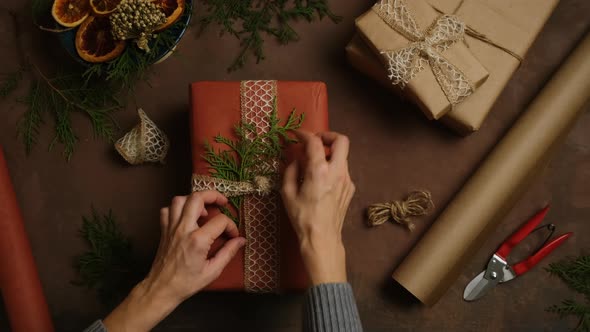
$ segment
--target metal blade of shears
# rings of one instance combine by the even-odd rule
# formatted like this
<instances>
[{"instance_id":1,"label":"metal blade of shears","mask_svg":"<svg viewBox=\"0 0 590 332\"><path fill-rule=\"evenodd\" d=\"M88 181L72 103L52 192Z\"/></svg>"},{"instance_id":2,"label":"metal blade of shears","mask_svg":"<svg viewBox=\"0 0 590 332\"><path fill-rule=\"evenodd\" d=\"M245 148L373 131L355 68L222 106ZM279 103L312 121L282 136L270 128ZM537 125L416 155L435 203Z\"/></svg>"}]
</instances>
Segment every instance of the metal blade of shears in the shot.
<instances>
[{"instance_id":1,"label":"metal blade of shears","mask_svg":"<svg viewBox=\"0 0 590 332\"><path fill-rule=\"evenodd\" d=\"M485 271L483 271L473 279L471 281L466 287L464 291L463 297L465 301L474 301L480 298L488 292L492 288L497 285L498 281L496 280L491 280L484 278Z\"/></svg>"},{"instance_id":2,"label":"metal blade of shears","mask_svg":"<svg viewBox=\"0 0 590 332\"><path fill-rule=\"evenodd\" d=\"M466 287L464 291L464 301L473 301L478 299L484 295L488 291L499 283L510 280L513 278L513 273L510 273L512 277L509 276L505 279L505 271L511 272L508 264L503 258L495 254L494 254L488 263L487 268L473 279Z\"/></svg>"}]
</instances>

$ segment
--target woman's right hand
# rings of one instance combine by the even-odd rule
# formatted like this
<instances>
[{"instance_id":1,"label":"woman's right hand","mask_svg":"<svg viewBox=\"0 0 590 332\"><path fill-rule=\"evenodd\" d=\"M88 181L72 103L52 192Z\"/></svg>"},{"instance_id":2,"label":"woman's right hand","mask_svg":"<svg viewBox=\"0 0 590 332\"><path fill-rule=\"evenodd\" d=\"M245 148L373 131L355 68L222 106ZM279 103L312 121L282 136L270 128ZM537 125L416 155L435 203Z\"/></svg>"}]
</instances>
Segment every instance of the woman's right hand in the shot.
<instances>
[{"instance_id":1,"label":"woman's right hand","mask_svg":"<svg viewBox=\"0 0 590 332\"><path fill-rule=\"evenodd\" d=\"M305 158L291 163L285 170L281 195L288 215L299 240L302 257L313 284L346 282L345 250L342 241L341 233L344 220L355 189L349 175L348 164L349 141L346 136L333 132L314 134L303 131L296 131L296 136L305 147ZM329 147L331 153L329 158L326 154L325 147Z\"/></svg>"}]
</instances>

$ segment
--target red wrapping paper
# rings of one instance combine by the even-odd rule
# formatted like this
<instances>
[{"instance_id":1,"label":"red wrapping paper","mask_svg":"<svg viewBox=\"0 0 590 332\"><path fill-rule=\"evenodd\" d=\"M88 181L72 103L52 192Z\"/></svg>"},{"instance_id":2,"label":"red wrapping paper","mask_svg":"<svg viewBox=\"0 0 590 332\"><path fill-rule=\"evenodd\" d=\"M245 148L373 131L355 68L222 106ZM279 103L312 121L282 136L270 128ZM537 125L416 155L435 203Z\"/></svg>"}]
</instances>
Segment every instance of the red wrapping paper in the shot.
<instances>
[{"instance_id":1,"label":"red wrapping paper","mask_svg":"<svg viewBox=\"0 0 590 332\"><path fill-rule=\"evenodd\" d=\"M212 144L215 149L227 149L223 145L213 142L213 138L218 134L236 139L233 129L241 120L241 101L240 82L197 82L190 85L191 111L191 134L193 165L193 172L197 174L209 174L209 164L201 158L205 150L203 144L206 140ZM305 119L302 126L303 130L314 132L328 131L328 110L327 93L325 84L320 82L294 82L278 81L277 86L277 103L278 115L281 120L285 120L295 107L297 114L305 113ZM281 208L280 229L280 291L302 290L308 287L309 283L308 277L299 253L299 244L290 222ZM240 291L245 289L244 270L245 262L243 248L229 264L218 279L209 286L208 290L221 290ZM286 164L302 156L303 151L298 143L285 148ZM224 239L220 239L215 242L213 252L223 244ZM210 210L210 218L219 212ZM244 236L244 227L240 224L240 232Z\"/></svg>"},{"instance_id":2,"label":"red wrapping paper","mask_svg":"<svg viewBox=\"0 0 590 332\"><path fill-rule=\"evenodd\" d=\"M54 331L47 304L43 292L42 287L24 226L23 218L19 209L4 157L3 151L0 146L0 287L5 308L8 314L12 332L49 332Z\"/></svg>"}]
</instances>

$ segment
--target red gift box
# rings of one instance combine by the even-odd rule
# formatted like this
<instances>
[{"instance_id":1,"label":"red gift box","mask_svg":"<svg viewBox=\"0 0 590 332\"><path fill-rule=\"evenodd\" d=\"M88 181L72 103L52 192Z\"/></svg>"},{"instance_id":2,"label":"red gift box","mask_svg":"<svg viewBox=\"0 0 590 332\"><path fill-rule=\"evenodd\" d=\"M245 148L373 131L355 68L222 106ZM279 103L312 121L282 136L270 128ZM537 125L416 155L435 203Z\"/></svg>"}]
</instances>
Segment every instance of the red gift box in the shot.
<instances>
[{"instance_id":1,"label":"red gift box","mask_svg":"<svg viewBox=\"0 0 590 332\"><path fill-rule=\"evenodd\" d=\"M234 130L244 117L250 122L265 122L264 115L268 113L276 99L277 116L284 122L295 108L296 115L304 113L305 117L301 129L313 132L328 131L328 107L326 85L320 82L256 81L245 81L241 82L197 82L190 85L191 111L191 136L194 174L210 175L209 165L203 158L206 140L216 150L228 148L213 139L219 134L228 138L237 139ZM276 210L271 221L263 215L269 211L256 211L248 223L241 220L239 227L241 235L247 238L248 242L228 265L219 278L206 289L213 290L245 290L255 292L275 292L293 290L302 290L308 287L309 281L300 256L298 240L285 214L278 194L274 193ZM285 163L280 166L281 170L288 163L301 157L303 152L299 143L285 148ZM258 197L257 207L270 204L270 198ZM218 239L213 246L212 253L224 243L225 239ZM209 218L220 212L211 210Z\"/></svg>"}]
</instances>

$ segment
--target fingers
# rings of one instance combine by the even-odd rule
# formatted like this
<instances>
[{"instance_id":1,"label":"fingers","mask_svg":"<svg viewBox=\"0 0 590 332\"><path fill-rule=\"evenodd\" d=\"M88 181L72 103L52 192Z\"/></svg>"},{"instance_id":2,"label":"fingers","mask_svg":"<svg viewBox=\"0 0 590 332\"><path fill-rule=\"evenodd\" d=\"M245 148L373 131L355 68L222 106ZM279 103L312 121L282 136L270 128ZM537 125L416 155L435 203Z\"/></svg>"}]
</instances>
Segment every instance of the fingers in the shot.
<instances>
[{"instance_id":1,"label":"fingers","mask_svg":"<svg viewBox=\"0 0 590 332\"><path fill-rule=\"evenodd\" d=\"M335 163L339 165L343 165L347 163L349 151L349 141L348 137L335 132L325 132L319 134L321 139L324 144L331 147L331 157L330 162Z\"/></svg>"},{"instance_id":2,"label":"fingers","mask_svg":"<svg viewBox=\"0 0 590 332\"><path fill-rule=\"evenodd\" d=\"M208 215L205 209L205 205L212 204L223 205L227 203L227 198L217 191L205 191L201 192L196 192L191 194L186 200L179 223L190 230L198 227L197 222L199 217Z\"/></svg>"},{"instance_id":3,"label":"fingers","mask_svg":"<svg viewBox=\"0 0 590 332\"><path fill-rule=\"evenodd\" d=\"M305 151L309 164L313 164L327 160L326 157L324 147L322 141L318 136L306 131L296 130L294 132L297 138L303 143L305 147Z\"/></svg>"},{"instance_id":4,"label":"fingers","mask_svg":"<svg viewBox=\"0 0 590 332\"><path fill-rule=\"evenodd\" d=\"M162 239L166 237L168 235L169 225L169 219L170 209L167 207L160 209L160 217L161 233Z\"/></svg>"},{"instance_id":5,"label":"fingers","mask_svg":"<svg viewBox=\"0 0 590 332\"><path fill-rule=\"evenodd\" d=\"M210 220L197 231L202 235L205 236L209 239L214 240L218 238L221 234L225 233L230 237L234 238L239 236L239 232L237 227L235 223L229 218L223 214L219 214Z\"/></svg>"},{"instance_id":6,"label":"fingers","mask_svg":"<svg viewBox=\"0 0 590 332\"><path fill-rule=\"evenodd\" d=\"M283 175L283 181L281 193L284 200L294 197L297 193L298 189L298 182L299 166L297 160L288 165L285 169Z\"/></svg>"},{"instance_id":7,"label":"fingers","mask_svg":"<svg viewBox=\"0 0 590 332\"><path fill-rule=\"evenodd\" d=\"M240 249L246 243L246 239L239 236L239 232L235 223L225 215L219 214L213 218L198 230L194 231L191 235L194 241L195 248L205 256L207 255L213 243L220 235L224 233L231 237L215 255L207 261L208 265L207 269L209 274L213 279L217 277Z\"/></svg>"},{"instance_id":8,"label":"fingers","mask_svg":"<svg viewBox=\"0 0 590 332\"><path fill-rule=\"evenodd\" d=\"M172 199L171 205L169 209L169 229L173 230L176 229L180 221L182 214L183 209L187 198L187 196L177 196Z\"/></svg>"},{"instance_id":9,"label":"fingers","mask_svg":"<svg viewBox=\"0 0 590 332\"><path fill-rule=\"evenodd\" d=\"M242 237L235 237L226 242L220 250L216 253L214 257L210 258L209 261L210 270L215 279L218 276L237 253L246 243L246 239Z\"/></svg>"},{"instance_id":10,"label":"fingers","mask_svg":"<svg viewBox=\"0 0 590 332\"><path fill-rule=\"evenodd\" d=\"M160 218L161 230L160 243L159 243L156 255L156 260L157 260L165 246L167 245L167 240L170 232L169 223L169 209L170 208L166 207L160 210Z\"/></svg>"}]
</instances>

